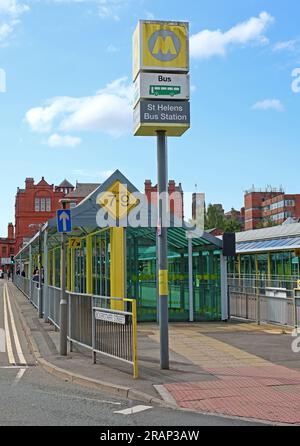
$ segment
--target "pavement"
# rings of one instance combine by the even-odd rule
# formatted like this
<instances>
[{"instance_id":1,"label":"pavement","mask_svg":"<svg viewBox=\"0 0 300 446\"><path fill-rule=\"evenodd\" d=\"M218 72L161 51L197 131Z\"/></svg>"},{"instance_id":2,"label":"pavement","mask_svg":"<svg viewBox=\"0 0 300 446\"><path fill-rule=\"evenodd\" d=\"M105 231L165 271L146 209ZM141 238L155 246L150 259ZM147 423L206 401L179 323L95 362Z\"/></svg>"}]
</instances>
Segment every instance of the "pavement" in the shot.
<instances>
[{"instance_id":1,"label":"pavement","mask_svg":"<svg viewBox=\"0 0 300 446\"><path fill-rule=\"evenodd\" d=\"M138 329L139 359L140 376L138 380L133 380L131 366L98 354L96 366L92 364L91 353L80 348L65 357L60 357L58 353L59 335L52 326L38 319L37 312L19 290L9 283L8 290L19 311L21 323L34 357L38 364L53 375L74 383L107 392L116 396L132 399L146 404L159 406L164 410L182 408L185 415L188 411L217 416L234 421L252 420L255 425L259 422L274 424L300 424L300 367L299 354L294 353L291 348L292 338L291 331L268 325L259 327L255 324L239 322L219 323L170 324L170 371L161 371L159 365L159 333L157 324L141 324Z\"/></svg>"}]
</instances>

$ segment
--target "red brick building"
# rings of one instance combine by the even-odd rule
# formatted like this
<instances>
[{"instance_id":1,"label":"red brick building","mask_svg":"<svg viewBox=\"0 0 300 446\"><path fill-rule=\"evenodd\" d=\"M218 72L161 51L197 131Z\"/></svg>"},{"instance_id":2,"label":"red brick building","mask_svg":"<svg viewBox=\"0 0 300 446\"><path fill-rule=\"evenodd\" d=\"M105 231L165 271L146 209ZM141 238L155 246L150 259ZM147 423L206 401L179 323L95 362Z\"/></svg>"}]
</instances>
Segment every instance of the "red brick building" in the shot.
<instances>
[{"instance_id":1,"label":"red brick building","mask_svg":"<svg viewBox=\"0 0 300 446\"><path fill-rule=\"evenodd\" d=\"M184 195L181 183L177 186L174 180L170 180L168 186L168 190L170 197L170 201L169 206L170 208L170 212L175 214L179 219L184 219ZM152 185L151 180L145 180L145 194L147 197L148 201L152 201L153 205L157 205L157 185Z\"/></svg>"},{"instance_id":2,"label":"red brick building","mask_svg":"<svg viewBox=\"0 0 300 446\"><path fill-rule=\"evenodd\" d=\"M43 176L41 181L36 185L33 178L27 178L25 181L25 189L18 188L16 196L15 209L15 252L17 253L20 249L25 241L33 236L37 232L39 225L45 223L56 215L57 209L61 208L60 200L71 192L75 188L67 180L63 181L59 186L50 185L45 180Z\"/></svg>"},{"instance_id":3,"label":"red brick building","mask_svg":"<svg viewBox=\"0 0 300 446\"><path fill-rule=\"evenodd\" d=\"M14 245L15 241L14 236L14 227L12 223L8 223L8 229L7 238L0 238L0 269L7 270L7 266L10 262L7 260L10 259L11 255L14 255Z\"/></svg>"},{"instance_id":4,"label":"red brick building","mask_svg":"<svg viewBox=\"0 0 300 446\"><path fill-rule=\"evenodd\" d=\"M282 190L260 191L255 191L253 190L245 193L245 230L252 230L263 224L269 224L280 225L289 218L293 218L298 219L300 216L300 194L285 194Z\"/></svg>"}]
</instances>

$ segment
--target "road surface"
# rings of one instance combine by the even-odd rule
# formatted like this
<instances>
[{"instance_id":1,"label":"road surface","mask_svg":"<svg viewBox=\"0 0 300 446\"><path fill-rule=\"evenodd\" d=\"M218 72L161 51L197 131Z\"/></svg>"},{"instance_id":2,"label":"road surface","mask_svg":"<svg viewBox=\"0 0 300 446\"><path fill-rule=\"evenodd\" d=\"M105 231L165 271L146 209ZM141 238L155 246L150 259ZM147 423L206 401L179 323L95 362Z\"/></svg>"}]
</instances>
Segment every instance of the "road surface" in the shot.
<instances>
[{"instance_id":1,"label":"road surface","mask_svg":"<svg viewBox=\"0 0 300 446\"><path fill-rule=\"evenodd\" d=\"M19 321L17 308L4 280L0 279L0 407L0 426L128 426L248 426L256 424L242 421L185 412L157 407L142 407L144 403L113 397L106 393L86 388L60 380L47 373L37 365L29 351L24 334Z\"/></svg>"}]
</instances>

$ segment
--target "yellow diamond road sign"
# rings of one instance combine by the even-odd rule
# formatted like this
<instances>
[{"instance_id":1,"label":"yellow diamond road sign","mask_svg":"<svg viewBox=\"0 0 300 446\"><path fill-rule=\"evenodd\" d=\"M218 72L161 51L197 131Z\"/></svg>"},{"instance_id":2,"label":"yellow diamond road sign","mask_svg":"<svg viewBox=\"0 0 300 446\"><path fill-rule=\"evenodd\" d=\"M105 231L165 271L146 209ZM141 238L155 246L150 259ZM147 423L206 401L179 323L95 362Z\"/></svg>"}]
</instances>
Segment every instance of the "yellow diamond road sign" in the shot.
<instances>
[{"instance_id":1,"label":"yellow diamond road sign","mask_svg":"<svg viewBox=\"0 0 300 446\"><path fill-rule=\"evenodd\" d=\"M139 201L132 193L128 191L127 186L122 184L120 181L117 181L106 191L102 193L98 199L98 204L103 208L114 218L121 219L127 216L132 209L138 205Z\"/></svg>"}]
</instances>

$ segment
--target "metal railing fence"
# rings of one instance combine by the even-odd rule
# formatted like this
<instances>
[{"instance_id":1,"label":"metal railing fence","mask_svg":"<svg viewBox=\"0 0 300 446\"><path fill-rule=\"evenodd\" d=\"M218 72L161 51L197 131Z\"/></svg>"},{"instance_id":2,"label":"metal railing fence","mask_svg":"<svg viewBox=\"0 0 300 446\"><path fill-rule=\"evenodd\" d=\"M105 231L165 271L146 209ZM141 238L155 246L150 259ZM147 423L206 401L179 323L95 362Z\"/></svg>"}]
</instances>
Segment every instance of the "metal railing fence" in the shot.
<instances>
[{"instance_id":1,"label":"metal railing fence","mask_svg":"<svg viewBox=\"0 0 300 446\"><path fill-rule=\"evenodd\" d=\"M51 286L46 287L48 291L47 296L44 297L47 299L48 316L48 319L55 327L59 329L60 325L60 307L61 291L59 288Z\"/></svg>"},{"instance_id":2,"label":"metal railing fence","mask_svg":"<svg viewBox=\"0 0 300 446\"><path fill-rule=\"evenodd\" d=\"M247 278L231 278L229 280L228 290L230 306L230 313L231 317L255 321L259 324L263 322L266 323L297 328L300 322L300 290L288 288L269 286L270 282L264 287L258 282L254 283Z\"/></svg>"},{"instance_id":3,"label":"metal railing fence","mask_svg":"<svg viewBox=\"0 0 300 446\"><path fill-rule=\"evenodd\" d=\"M93 361L96 362L97 353L123 361L132 365L133 369L134 378L138 378L137 351L137 309L136 300L132 299L122 299L67 292L68 310L68 338L72 352L73 343L89 349L93 352ZM61 289L51 286L46 286L43 290L43 297L46 310L46 319L50 322L58 329L60 329L60 311ZM14 279L15 284L23 293L37 309L41 304L40 299L40 290L37 283L28 279L19 276ZM126 311L112 309L120 303L124 307Z\"/></svg>"}]
</instances>

